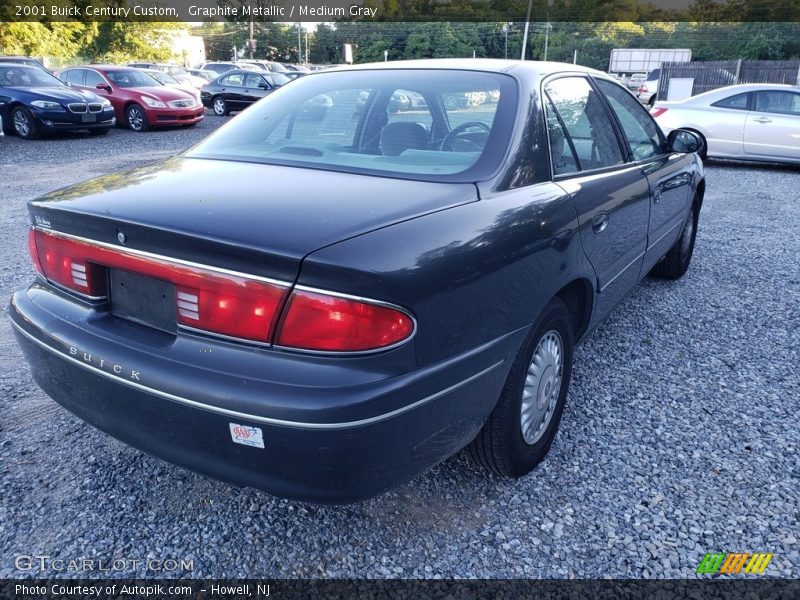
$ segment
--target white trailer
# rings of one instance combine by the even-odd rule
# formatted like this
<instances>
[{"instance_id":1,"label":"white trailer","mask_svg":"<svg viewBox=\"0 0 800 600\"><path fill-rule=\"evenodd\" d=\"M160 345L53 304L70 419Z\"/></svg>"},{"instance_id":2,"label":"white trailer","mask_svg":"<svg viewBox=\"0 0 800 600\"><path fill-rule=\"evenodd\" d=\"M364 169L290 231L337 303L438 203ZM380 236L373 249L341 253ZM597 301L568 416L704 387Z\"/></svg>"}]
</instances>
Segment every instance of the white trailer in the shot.
<instances>
[{"instance_id":1,"label":"white trailer","mask_svg":"<svg viewBox=\"0 0 800 600\"><path fill-rule=\"evenodd\" d=\"M662 62L690 62L692 53L690 49L612 49L608 72L610 73L621 74L648 73L654 69L659 68Z\"/></svg>"}]
</instances>

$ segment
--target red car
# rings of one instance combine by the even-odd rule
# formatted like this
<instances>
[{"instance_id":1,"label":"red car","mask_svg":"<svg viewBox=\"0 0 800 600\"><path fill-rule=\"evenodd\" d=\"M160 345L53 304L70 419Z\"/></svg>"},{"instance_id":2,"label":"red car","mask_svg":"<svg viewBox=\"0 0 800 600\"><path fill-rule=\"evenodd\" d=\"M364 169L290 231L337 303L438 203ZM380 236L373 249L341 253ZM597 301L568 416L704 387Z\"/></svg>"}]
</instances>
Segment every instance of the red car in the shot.
<instances>
[{"instance_id":1,"label":"red car","mask_svg":"<svg viewBox=\"0 0 800 600\"><path fill-rule=\"evenodd\" d=\"M65 68L58 73L59 78L77 88L89 89L109 100L114 108L117 122L137 132L144 131L153 126L194 125L204 118L204 108L195 96L188 92L163 85L141 70L124 66L90 65Z\"/></svg>"}]
</instances>

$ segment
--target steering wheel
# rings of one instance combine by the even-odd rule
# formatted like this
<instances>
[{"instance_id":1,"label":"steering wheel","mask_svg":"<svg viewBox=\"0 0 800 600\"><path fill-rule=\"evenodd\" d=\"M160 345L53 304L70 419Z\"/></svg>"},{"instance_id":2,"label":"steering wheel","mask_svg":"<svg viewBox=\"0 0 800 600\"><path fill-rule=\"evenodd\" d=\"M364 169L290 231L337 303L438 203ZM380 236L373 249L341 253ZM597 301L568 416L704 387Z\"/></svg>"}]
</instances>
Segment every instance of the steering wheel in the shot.
<instances>
[{"instance_id":1,"label":"steering wheel","mask_svg":"<svg viewBox=\"0 0 800 600\"><path fill-rule=\"evenodd\" d=\"M476 127L482 129L484 133L488 136L491 130L485 123L478 121L468 121L457 126L448 133L442 141L440 146L440 150L449 150L453 151L456 150L451 145L457 141L461 143L467 143L475 147L476 152L482 150L482 146L471 140L467 139L459 139L459 136L472 127Z\"/></svg>"}]
</instances>

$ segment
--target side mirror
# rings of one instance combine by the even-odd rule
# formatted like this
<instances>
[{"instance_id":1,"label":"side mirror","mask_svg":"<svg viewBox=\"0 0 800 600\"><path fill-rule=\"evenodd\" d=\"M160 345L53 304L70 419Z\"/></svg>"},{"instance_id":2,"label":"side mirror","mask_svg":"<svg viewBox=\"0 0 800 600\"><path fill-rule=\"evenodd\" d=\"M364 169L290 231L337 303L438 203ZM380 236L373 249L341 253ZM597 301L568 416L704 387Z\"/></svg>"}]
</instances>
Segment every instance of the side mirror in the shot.
<instances>
[{"instance_id":1,"label":"side mirror","mask_svg":"<svg viewBox=\"0 0 800 600\"><path fill-rule=\"evenodd\" d=\"M258 88L263 89L269 89L269 85L265 82L262 82L258 84Z\"/></svg>"},{"instance_id":2,"label":"side mirror","mask_svg":"<svg viewBox=\"0 0 800 600\"><path fill-rule=\"evenodd\" d=\"M675 129L668 134L667 139L670 150L674 152L685 153L691 153L698 152L702 147L702 140L694 133L684 129Z\"/></svg>"},{"instance_id":3,"label":"side mirror","mask_svg":"<svg viewBox=\"0 0 800 600\"><path fill-rule=\"evenodd\" d=\"M111 86L108 85L104 83L100 83L96 84L96 89L105 91L109 94L112 90Z\"/></svg>"}]
</instances>

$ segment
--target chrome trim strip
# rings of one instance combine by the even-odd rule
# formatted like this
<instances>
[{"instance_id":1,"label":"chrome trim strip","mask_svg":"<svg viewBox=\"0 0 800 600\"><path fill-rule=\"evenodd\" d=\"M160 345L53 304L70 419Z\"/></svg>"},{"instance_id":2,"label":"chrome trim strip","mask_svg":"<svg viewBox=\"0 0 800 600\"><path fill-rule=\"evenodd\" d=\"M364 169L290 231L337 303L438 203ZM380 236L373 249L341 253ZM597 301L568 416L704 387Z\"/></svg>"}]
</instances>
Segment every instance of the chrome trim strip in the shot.
<instances>
[{"instance_id":1,"label":"chrome trim strip","mask_svg":"<svg viewBox=\"0 0 800 600\"><path fill-rule=\"evenodd\" d=\"M51 235L114 251L125 254L125 253L162 262L171 263L237 277L264 282L286 288L291 287L291 283L265 277L240 272L223 268L165 256L127 247L89 239L74 235L34 226L33 229ZM33 201L32 205L37 206Z\"/></svg>"},{"instance_id":2,"label":"chrome trim strip","mask_svg":"<svg viewBox=\"0 0 800 600\"><path fill-rule=\"evenodd\" d=\"M656 240L656 241L649 245L647 249L648 251L655 247L659 243L676 228L684 223L679 222L674 225Z\"/></svg>"},{"instance_id":3,"label":"chrome trim strip","mask_svg":"<svg viewBox=\"0 0 800 600\"><path fill-rule=\"evenodd\" d=\"M619 277L624 273L638 261L644 257L645 253L646 252L642 252L636 257L625 267L612 278L604 285L600 289L601 294L609 286Z\"/></svg>"},{"instance_id":4,"label":"chrome trim strip","mask_svg":"<svg viewBox=\"0 0 800 600\"><path fill-rule=\"evenodd\" d=\"M217 407L165 392L113 375L57 350L32 335L12 320L12 325L26 337L46 350L61 358L85 368L108 379L163 398L189 406L226 416L248 421L295 428L323 430L350 428L371 424L385 420L409 411L443 396L483 376L503 364L505 359L500 360L479 372L457 383L413 403L383 414L368 418L355 421L332 423L311 423L285 420L249 414Z\"/></svg>"}]
</instances>

